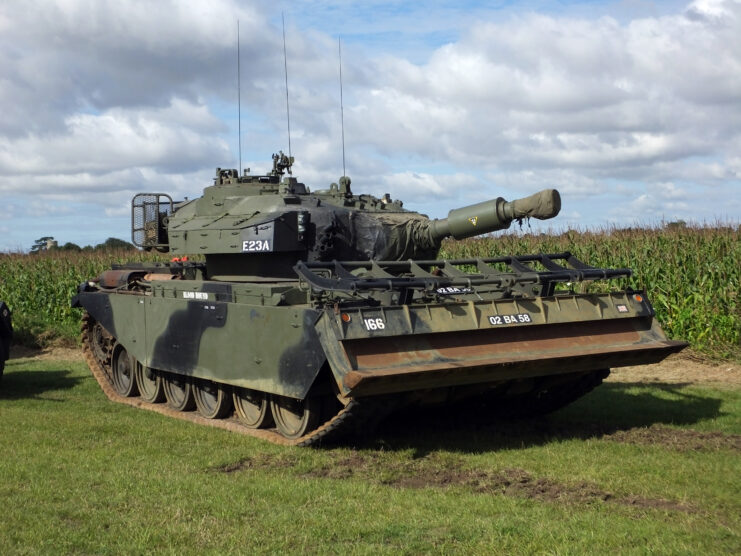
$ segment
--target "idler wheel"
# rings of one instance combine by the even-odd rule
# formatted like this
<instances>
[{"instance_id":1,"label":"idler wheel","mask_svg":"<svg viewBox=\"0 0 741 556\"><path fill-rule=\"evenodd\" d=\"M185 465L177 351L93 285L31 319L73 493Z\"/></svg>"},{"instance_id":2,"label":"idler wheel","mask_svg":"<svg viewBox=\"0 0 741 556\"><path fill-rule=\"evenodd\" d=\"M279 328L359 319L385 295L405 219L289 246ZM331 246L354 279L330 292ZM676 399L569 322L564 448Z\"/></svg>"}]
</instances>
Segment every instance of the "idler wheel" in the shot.
<instances>
[{"instance_id":1,"label":"idler wheel","mask_svg":"<svg viewBox=\"0 0 741 556\"><path fill-rule=\"evenodd\" d=\"M192 383L193 394L198 412L204 417L208 419L220 419L225 417L230 414L233 408L232 403L232 399L225 387L208 380L194 380Z\"/></svg>"},{"instance_id":2,"label":"idler wheel","mask_svg":"<svg viewBox=\"0 0 741 556\"><path fill-rule=\"evenodd\" d=\"M110 355L110 351L111 337L99 322L95 322L90 331L90 343L93 354L98 361L102 363L106 363Z\"/></svg>"},{"instance_id":3,"label":"idler wheel","mask_svg":"<svg viewBox=\"0 0 741 556\"><path fill-rule=\"evenodd\" d=\"M238 417L241 423L247 427L255 429L271 427L274 423L269 405L268 398L263 392L244 388L235 388L233 394L233 402Z\"/></svg>"},{"instance_id":4,"label":"idler wheel","mask_svg":"<svg viewBox=\"0 0 741 556\"><path fill-rule=\"evenodd\" d=\"M135 373L136 360L128 354L127 350L119 342L114 346L112 360L112 383L114 388L118 394L124 397L132 397L138 395Z\"/></svg>"},{"instance_id":5,"label":"idler wheel","mask_svg":"<svg viewBox=\"0 0 741 556\"><path fill-rule=\"evenodd\" d=\"M169 374L163 377L164 383L164 390L167 403L171 408L180 411L192 411L195 407L195 402L190 378L184 376L175 374Z\"/></svg>"},{"instance_id":6,"label":"idler wheel","mask_svg":"<svg viewBox=\"0 0 741 556\"><path fill-rule=\"evenodd\" d=\"M162 377L154 370L137 362L135 373L137 385L142 399L147 402L152 403L160 403L165 401L164 384Z\"/></svg>"},{"instance_id":7,"label":"idler wheel","mask_svg":"<svg viewBox=\"0 0 741 556\"><path fill-rule=\"evenodd\" d=\"M279 432L286 438L293 439L300 437L316 428L320 421L321 409L321 404L319 398L310 396L303 400L296 399L288 397L274 395L271 399L270 403L271 411Z\"/></svg>"}]
</instances>

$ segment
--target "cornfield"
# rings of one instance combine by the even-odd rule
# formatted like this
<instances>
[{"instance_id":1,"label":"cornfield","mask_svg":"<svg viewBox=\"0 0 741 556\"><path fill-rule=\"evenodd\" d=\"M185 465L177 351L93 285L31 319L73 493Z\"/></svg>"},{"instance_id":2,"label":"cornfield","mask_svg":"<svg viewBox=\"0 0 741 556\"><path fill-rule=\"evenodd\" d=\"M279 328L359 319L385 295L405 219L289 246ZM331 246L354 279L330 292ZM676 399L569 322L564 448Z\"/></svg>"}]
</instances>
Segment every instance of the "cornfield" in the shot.
<instances>
[{"instance_id":1,"label":"cornfield","mask_svg":"<svg viewBox=\"0 0 741 556\"><path fill-rule=\"evenodd\" d=\"M661 323L670 338L688 340L694 349L719 358L741 358L741 263L741 227L719 225L714 227L668 226L657 228L607 229L595 231L570 231L560 234L513 234L444 242L440 258L474 258L542 252L553 253L569 251L592 266L633 269L633 276L607 285L614 287L630 287L647 291ZM116 262L162 260L162 256L136 251L56 252L36 254L0 254L0 296L13 310L16 335L20 342L28 344L74 343L78 335L81 313L70 307L70 299L79 283L96 276ZM595 283L592 288L604 288L605 284Z\"/></svg>"},{"instance_id":2,"label":"cornfield","mask_svg":"<svg viewBox=\"0 0 741 556\"><path fill-rule=\"evenodd\" d=\"M15 341L28 345L46 346L52 344L74 344L80 334L81 310L71 308L70 301L76 291L77 285L98 275L113 264L134 261L140 262L158 260L158 255L134 250L90 251L74 252L57 250L35 254L0 254L0 298L12 309Z\"/></svg>"}]
</instances>

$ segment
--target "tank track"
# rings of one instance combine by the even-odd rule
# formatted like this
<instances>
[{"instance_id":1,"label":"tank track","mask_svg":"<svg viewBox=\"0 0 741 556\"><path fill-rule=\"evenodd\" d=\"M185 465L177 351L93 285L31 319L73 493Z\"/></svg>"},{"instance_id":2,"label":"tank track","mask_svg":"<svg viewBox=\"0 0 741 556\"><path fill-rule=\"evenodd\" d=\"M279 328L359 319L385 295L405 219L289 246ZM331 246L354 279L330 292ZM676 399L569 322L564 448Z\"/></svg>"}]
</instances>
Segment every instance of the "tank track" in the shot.
<instances>
[{"instance_id":1,"label":"tank track","mask_svg":"<svg viewBox=\"0 0 741 556\"><path fill-rule=\"evenodd\" d=\"M234 415L225 419L207 419L194 411L182 412L174 409L163 403L149 403L138 397L124 397L116 392L110 380L110 354L106 357L96 357L96 351L101 355L99 346L92 346L90 340L95 322L89 314L85 313L82 320L82 336L83 356L94 377L109 400L197 424L226 430L269 441L275 444L289 446L316 446L338 441L350 433L367 431L367 425L375 424L379 419L393 409L393 405L388 399L353 399L336 414L322 425L301 437L294 439L286 438L273 429L254 429L244 426Z\"/></svg>"},{"instance_id":2,"label":"tank track","mask_svg":"<svg viewBox=\"0 0 741 556\"><path fill-rule=\"evenodd\" d=\"M545 391L536 391L527 396L518 404L523 416L545 415L556 411L572 403L590 392L602 383L610 374L610 369L598 369L576 377L572 380L558 385Z\"/></svg>"},{"instance_id":3,"label":"tank track","mask_svg":"<svg viewBox=\"0 0 741 556\"><path fill-rule=\"evenodd\" d=\"M476 411L488 414L492 422L501 419L524 419L547 415L569 405L587 394L599 386L610 373L610 369L599 369L591 371L575 373L571 375L563 375L557 384L549 384L546 378L543 384L536 384L531 391L510 397L503 396L499 394L487 394L478 399L478 403L472 403L470 407L476 407Z\"/></svg>"}]
</instances>

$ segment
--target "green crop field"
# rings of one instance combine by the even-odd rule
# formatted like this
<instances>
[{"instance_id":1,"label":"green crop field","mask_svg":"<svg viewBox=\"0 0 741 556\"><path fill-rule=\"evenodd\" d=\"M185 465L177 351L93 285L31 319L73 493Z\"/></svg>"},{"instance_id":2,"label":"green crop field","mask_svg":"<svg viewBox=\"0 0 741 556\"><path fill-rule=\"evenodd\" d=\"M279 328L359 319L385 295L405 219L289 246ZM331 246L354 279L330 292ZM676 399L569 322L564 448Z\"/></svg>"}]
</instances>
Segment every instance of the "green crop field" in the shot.
<instances>
[{"instance_id":1,"label":"green crop field","mask_svg":"<svg viewBox=\"0 0 741 556\"><path fill-rule=\"evenodd\" d=\"M741 393L737 387L623 382L613 379L570 407L536 421L494 423L460 422L445 413L420 413L387 422L375 435L351 445L319 449L279 447L253 438L188 423L108 401L81 361L11 358L0 386L0 500L0 554L92 553L106 554L158 552L174 554L283 553L418 554L422 553L531 554L738 554L741 550Z\"/></svg>"},{"instance_id":2,"label":"green crop field","mask_svg":"<svg viewBox=\"0 0 741 556\"><path fill-rule=\"evenodd\" d=\"M533 235L511 234L444 243L441 257L462 258L499 256L503 255L569 251L593 266L634 269L633 277L625 282L610 282L607 287L630 287L646 290L655 307L659 320L670 338L688 340L694 349L717 358L741 358L741 229L737 226L696 227L671 225L659 228L570 232L557 235ZM18 339L25 344L47 345L60 342L70 344L76 342L81 312L70 308L69 301L79 283L96 276L115 262L155 260L157 256L138 251L84 252L80 253L58 251L36 255L0 254L0 296L13 310ZM606 287L599 282L591 287ZM159 260L168 260L160 254Z\"/></svg>"},{"instance_id":3,"label":"green crop field","mask_svg":"<svg viewBox=\"0 0 741 556\"><path fill-rule=\"evenodd\" d=\"M90 251L75 252L56 250L34 254L0 254L0 299L6 302L13 312L13 323L16 342L31 346L36 345L42 347L55 344L74 345L79 335L81 316L80 310L70 308L70 301L80 283L95 277L115 263L167 260L160 256L136 250Z\"/></svg>"}]
</instances>

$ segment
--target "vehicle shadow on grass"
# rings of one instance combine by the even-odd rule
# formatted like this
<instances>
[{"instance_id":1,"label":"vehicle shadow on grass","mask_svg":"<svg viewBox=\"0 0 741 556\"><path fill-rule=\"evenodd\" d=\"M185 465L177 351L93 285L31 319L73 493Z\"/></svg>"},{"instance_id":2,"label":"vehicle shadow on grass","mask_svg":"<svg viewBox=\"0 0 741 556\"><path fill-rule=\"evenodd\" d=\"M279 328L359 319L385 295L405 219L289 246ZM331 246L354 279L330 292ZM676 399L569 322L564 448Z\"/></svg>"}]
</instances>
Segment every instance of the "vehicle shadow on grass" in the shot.
<instances>
[{"instance_id":1,"label":"vehicle shadow on grass","mask_svg":"<svg viewBox=\"0 0 741 556\"><path fill-rule=\"evenodd\" d=\"M392 414L383 421L375 432L355 445L359 448L393 450L414 450L416 457L423 457L430 452L441 449L469 453L475 453L532 447L565 440L598 438L623 431L660 425L691 425L701 421L721 416L721 399L714 397L712 391L692 392L685 389L690 383L671 384L661 383L619 383L611 382L600 386L593 392L563 409L548 415L524 419L493 418L479 406L455 410L449 407L408 408Z\"/></svg>"},{"instance_id":2,"label":"vehicle shadow on grass","mask_svg":"<svg viewBox=\"0 0 741 556\"><path fill-rule=\"evenodd\" d=\"M6 365L5 371L0 383L0 400L6 399L10 400L25 399L43 399L47 401L64 401L44 396L45 393L55 391L68 390L73 388L85 379L74 375L71 370L63 369L57 369L33 371L13 371L12 366Z\"/></svg>"}]
</instances>

